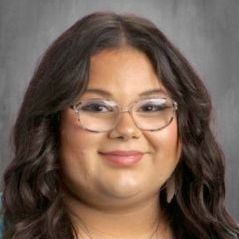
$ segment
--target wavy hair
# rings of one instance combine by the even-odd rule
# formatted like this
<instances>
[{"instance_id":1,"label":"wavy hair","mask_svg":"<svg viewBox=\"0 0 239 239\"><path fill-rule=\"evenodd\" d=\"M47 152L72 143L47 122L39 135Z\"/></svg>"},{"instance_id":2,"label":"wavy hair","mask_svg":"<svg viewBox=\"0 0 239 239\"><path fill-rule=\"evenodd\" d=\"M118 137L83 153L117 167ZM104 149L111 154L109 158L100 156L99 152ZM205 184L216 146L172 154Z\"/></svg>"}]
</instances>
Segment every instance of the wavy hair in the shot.
<instances>
[{"instance_id":1,"label":"wavy hair","mask_svg":"<svg viewBox=\"0 0 239 239\"><path fill-rule=\"evenodd\" d=\"M202 239L231 239L239 235L239 228L224 206L225 193L224 172L224 156L214 137L210 128L211 108L211 100L205 87L188 62L177 49L153 23L146 19L130 14L118 14L111 12L96 12L84 17L78 21L53 42L44 55L36 70L25 94L13 131L14 156L4 175L4 186L3 199L5 228L4 239L73 239L76 235L62 198L59 162L58 158L59 146L59 116L61 111L72 104L77 97L84 92L88 84L89 64L91 56L105 49L119 48L125 45L134 47L147 55L160 79L180 107L177 114L179 135L182 143L182 149L181 158L175 172L177 187L176 194L171 203L167 203L165 189L160 196L160 203L169 217L172 228L177 239L187 238Z\"/></svg>"}]
</instances>

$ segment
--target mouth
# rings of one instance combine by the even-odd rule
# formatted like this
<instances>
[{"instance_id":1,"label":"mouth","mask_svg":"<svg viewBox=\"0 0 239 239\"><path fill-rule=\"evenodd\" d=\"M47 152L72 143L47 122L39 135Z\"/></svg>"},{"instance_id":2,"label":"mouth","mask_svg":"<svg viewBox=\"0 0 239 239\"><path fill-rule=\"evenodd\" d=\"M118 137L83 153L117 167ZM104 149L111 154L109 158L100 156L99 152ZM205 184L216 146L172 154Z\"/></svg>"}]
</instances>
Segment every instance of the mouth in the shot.
<instances>
[{"instance_id":1,"label":"mouth","mask_svg":"<svg viewBox=\"0 0 239 239\"><path fill-rule=\"evenodd\" d=\"M137 151L127 151L115 150L117 151L103 152L99 152L99 153L107 162L108 163L115 166L122 166L120 167L127 166L133 166L139 163L139 162L142 158L144 154L143 152Z\"/></svg>"}]
</instances>

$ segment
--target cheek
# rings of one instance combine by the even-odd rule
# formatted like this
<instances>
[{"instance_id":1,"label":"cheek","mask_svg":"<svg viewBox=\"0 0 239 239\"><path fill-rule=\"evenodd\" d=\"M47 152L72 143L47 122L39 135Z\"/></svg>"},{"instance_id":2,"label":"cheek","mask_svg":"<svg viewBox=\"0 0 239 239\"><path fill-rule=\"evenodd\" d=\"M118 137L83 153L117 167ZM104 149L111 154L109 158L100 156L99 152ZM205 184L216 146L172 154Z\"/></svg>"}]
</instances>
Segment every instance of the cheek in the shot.
<instances>
[{"instance_id":1,"label":"cheek","mask_svg":"<svg viewBox=\"0 0 239 239\"><path fill-rule=\"evenodd\" d=\"M69 154L74 153L78 155L84 154L88 151L97 150L97 146L99 141L97 135L90 132L82 129L79 125L77 118L74 113L68 110L67 110L62 114L61 121L61 129L60 133L61 139L61 148L68 151Z\"/></svg>"},{"instance_id":2,"label":"cheek","mask_svg":"<svg viewBox=\"0 0 239 239\"><path fill-rule=\"evenodd\" d=\"M61 141L60 154L61 169L65 179L69 181L73 181L82 182L87 181L88 176L93 174L97 167L97 161L95 156L97 152L99 141L98 137L97 137L91 133L80 128L78 123L76 117L69 112L67 110L62 116L60 136Z\"/></svg>"},{"instance_id":3,"label":"cheek","mask_svg":"<svg viewBox=\"0 0 239 239\"><path fill-rule=\"evenodd\" d=\"M158 175L160 175L161 180L164 180L168 178L174 170L178 163L180 157L181 149L181 145L178 138L178 133L177 124L176 120L172 120L174 121L167 127L160 131L152 132L148 133L147 138L153 148L154 156L154 164L156 168Z\"/></svg>"}]
</instances>

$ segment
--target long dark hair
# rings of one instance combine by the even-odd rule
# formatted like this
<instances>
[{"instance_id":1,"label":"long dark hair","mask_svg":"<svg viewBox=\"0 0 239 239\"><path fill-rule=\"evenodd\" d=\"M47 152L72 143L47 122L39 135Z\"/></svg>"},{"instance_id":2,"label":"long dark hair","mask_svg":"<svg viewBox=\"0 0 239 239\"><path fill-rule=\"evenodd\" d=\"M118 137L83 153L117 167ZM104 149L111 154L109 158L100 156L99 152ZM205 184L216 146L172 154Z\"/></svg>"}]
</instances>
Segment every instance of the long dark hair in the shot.
<instances>
[{"instance_id":1,"label":"long dark hair","mask_svg":"<svg viewBox=\"0 0 239 239\"><path fill-rule=\"evenodd\" d=\"M210 128L211 103L210 98L205 87L188 62L155 25L146 19L130 14L119 14L108 12L97 12L89 15L78 21L57 39L46 52L35 72L25 95L13 132L14 157L4 175L4 186L3 199L5 228L4 239L33 239L74 239L74 228L68 214L62 198L60 175L60 169L58 161L60 112L71 104L86 88L88 83L89 61L91 56L105 49L118 48L124 45L129 45L143 52L147 55L160 79L178 104L179 108L177 116L178 120L178 127L182 148L181 159L175 171L176 185L176 194L171 203L166 203L166 194L163 189L159 200L168 216L176 238L225 239L232 238L239 234L239 230L235 222L225 209L224 202L225 195L224 174L224 155L215 140Z\"/></svg>"}]
</instances>

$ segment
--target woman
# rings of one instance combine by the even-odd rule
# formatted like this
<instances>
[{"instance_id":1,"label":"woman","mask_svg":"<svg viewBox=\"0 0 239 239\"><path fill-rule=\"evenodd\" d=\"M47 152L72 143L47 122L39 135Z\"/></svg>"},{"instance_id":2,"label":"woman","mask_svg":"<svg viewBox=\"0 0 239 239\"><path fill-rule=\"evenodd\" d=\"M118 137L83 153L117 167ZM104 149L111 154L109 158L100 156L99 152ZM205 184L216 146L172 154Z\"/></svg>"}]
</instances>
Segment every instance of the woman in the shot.
<instances>
[{"instance_id":1,"label":"woman","mask_svg":"<svg viewBox=\"0 0 239 239\"><path fill-rule=\"evenodd\" d=\"M4 223L4 239L33 238L45 239L86 238L95 239L130 238L145 239L218 238L222 239L237 238L239 230L235 222L225 209L224 160L223 155L210 130L211 101L206 89L185 58L150 21L133 15L121 15L113 13L93 13L78 21L55 41L47 51L36 71L29 85L14 128L15 156L4 175L5 183L3 195Z\"/></svg>"}]
</instances>

